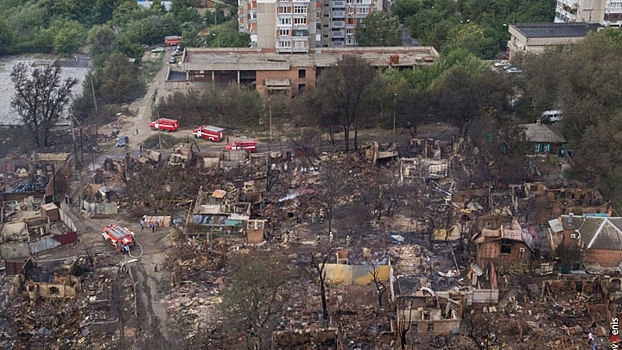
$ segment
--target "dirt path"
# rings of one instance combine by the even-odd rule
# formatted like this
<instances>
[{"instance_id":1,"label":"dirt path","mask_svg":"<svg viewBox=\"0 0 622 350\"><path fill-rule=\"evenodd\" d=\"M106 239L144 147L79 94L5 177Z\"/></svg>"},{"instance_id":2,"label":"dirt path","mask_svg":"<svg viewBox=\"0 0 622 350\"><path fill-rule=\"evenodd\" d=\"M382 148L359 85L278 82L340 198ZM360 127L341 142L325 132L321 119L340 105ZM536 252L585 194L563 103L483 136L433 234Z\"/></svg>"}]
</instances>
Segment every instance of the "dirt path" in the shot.
<instances>
[{"instance_id":1,"label":"dirt path","mask_svg":"<svg viewBox=\"0 0 622 350\"><path fill-rule=\"evenodd\" d=\"M131 147L138 147L145 139L151 135L150 130L148 125L151 120L152 112L152 106L154 99L154 94L156 97L164 92L165 81L169 68L168 60L171 56L171 52L165 51L163 59L161 63L163 65L154 77L152 82L149 86L146 95L130 104L129 109L137 112L136 116L130 119L130 122L124 125L121 134L125 135L129 135L129 142ZM144 60L154 60L151 53L147 53ZM158 63L160 59L156 59ZM138 129L138 134L135 133ZM156 96L156 91L158 91Z\"/></svg>"}]
</instances>

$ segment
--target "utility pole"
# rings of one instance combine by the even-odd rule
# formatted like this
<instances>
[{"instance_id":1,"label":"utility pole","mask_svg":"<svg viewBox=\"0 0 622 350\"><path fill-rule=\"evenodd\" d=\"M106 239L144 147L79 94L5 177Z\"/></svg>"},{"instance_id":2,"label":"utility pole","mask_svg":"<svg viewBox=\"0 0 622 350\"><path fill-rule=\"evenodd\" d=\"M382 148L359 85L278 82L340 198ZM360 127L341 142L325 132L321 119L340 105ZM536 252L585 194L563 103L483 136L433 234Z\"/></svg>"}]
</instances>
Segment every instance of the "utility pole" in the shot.
<instances>
[{"instance_id":1,"label":"utility pole","mask_svg":"<svg viewBox=\"0 0 622 350\"><path fill-rule=\"evenodd\" d=\"M96 99L94 87L92 75L90 75L90 80L92 91L94 103L96 114L97 119L99 116L97 101ZM97 128L97 123L95 123L95 128L96 140L97 138L97 133L98 135Z\"/></svg>"},{"instance_id":2,"label":"utility pole","mask_svg":"<svg viewBox=\"0 0 622 350\"><path fill-rule=\"evenodd\" d=\"M393 98L394 96L393 103L393 135L397 134L396 133L396 101L397 93L394 93Z\"/></svg>"},{"instance_id":3,"label":"utility pole","mask_svg":"<svg viewBox=\"0 0 622 350\"><path fill-rule=\"evenodd\" d=\"M272 140L272 113L271 104L271 100L272 99L268 98L269 110L269 132L270 140Z\"/></svg>"}]
</instances>

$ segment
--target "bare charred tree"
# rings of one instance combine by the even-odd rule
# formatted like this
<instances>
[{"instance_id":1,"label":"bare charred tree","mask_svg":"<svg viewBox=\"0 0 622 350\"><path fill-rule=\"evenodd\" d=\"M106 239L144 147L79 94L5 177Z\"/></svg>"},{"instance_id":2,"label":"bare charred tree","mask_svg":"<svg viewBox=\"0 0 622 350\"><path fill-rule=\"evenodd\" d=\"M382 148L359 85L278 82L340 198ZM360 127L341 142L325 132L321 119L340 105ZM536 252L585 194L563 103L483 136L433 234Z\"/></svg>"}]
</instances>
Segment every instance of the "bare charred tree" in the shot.
<instances>
[{"instance_id":1,"label":"bare charred tree","mask_svg":"<svg viewBox=\"0 0 622 350\"><path fill-rule=\"evenodd\" d=\"M469 338L473 340L477 347L481 350L487 350L491 348L493 344L493 339L490 338L490 336L493 332L493 328L492 319L486 314L473 314L469 317L464 318L463 322L466 329L466 333Z\"/></svg>"},{"instance_id":2,"label":"bare charred tree","mask_svg":"<svg viewBox=\"0 0 622 350\"><path fill-rule=\"evenodd\" d=\"M398 178L393 171L385 168L376 168L366 175L367 181L363 184L364 188L359 188L364 204L371 204L371 212L379 221L383 216L392 217L402 201L405 192L403 187Z\"/></svg>"},{"instance_id":3,"label":"bare charred tree","mask_svg":"<svg viewBox=\"0 0 622 350\"><path fill-rule=\"evenodd\" d=\"M408 306L408 318L402 313L399 314L398 330L400 338L401 350L405 350L407 342L406 336L410 329L412 324L412 302L410 302Z\"/></svg>"},{"instance_id":4,"label":"bare charred tree","mask_svg":"<svg viewBox=\"0 0 622 350\"><path fill-rule=\"evenodd\" d=\"M378 299L379 306L381 307L383 298L386 293L387 289L386 285L379 279L379 272L380 272L378 268L374 266L372 266L373 268L369 271L372 276L373 280L375 286Z\"/></svg>"},{"instance_id":5,"label":"bare charred tree","mask_svg":"<svg viewBox=\"0 0 622 350\"><path fill-rule=\"evenodd\" d=\"M376 70L361 58L353 55L346 55L336 67L326 68L319 77L316 85L322 87L314 90L308 105L309 109L314 111L320 123L333 134L335 125L342 128L344 132L346 154L349 152L350 131L356 124L357 119L364 113L363 106L366 98L370 95ZM355 132L355 145L357 136Z\"/></svg>"},{"instance_id":6,"label":"bare charred tree","mask_svg":"<svg viewBox=\"0 0 622 350\"><path fill-rule=\"evenodd\" d=\"M15 65L10 75L10 79L14 85L16 91L11 100L11 107L17 111L23 123L32 133L36 146L40 147L42 142L45 147L49 147L49 137L52 129L56 124L70 100L72 88L77 84L78 80L74 78L67 78L61 83L61 67L56 63L43 69L35 68L30 75L28 67L25 63L21 62Z\"/></svg>"},{"instance_id":7,"label":"bare charred tree","mask_svg":"<svg viewBox=\"0 0 622 350\"><path fill-rule=\"evenodd\" d=\"M343 165L338 164L334 161L326 161L322 166L320 170L320 179L324 187L323 192L320 196L321 204L326 213L326 218L328 222L328 229L330 233L332 230L332 222L336 208L337 202L339 198L348 192L349 182L349 175L344 169Z\"/></svg>"},{"instance_id":8,"label":"bare charred tree","mask_svg":"<svg viewBox=\"0 0 622 350\"><path fill-rule=\"evenodd\" d=\"M328 260L328 256L324 257L321 263L318 263L313 254L311 254L311 263L314 269L318 275L318 279L320 286L321 297L322 305L322 315L324 320L328 320L328 310L326 294L326 272L325 268Z\"/></svg>"},{"instance_id":9,"label":"bare charred tree","mask_svg":"<svg viewBox=\"0 0 622 350\"><path fill-rule=\"evenodd\" d=\"M230 259L233 274L230 288L223 293L222 309L227 320L232 323L226 328L246 332L249 348L255 347L261 349L266 348L265 340L267 335L275 329L278 317L291 297L291 287L288 281L293 279L296 271L287 266L283 260L273 256L239 255Z\"/></svg>"}]
</instances>

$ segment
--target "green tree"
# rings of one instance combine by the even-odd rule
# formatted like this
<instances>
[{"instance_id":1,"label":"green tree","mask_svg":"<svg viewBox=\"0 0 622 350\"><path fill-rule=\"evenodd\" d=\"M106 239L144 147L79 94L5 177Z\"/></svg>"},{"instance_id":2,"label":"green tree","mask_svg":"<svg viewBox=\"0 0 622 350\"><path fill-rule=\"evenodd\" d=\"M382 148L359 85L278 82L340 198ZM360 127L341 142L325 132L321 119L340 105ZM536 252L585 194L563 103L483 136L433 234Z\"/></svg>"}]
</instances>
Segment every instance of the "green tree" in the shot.
<instances>
[{"instance_id":1,"label":"green tree","mask_svg":"<svg viewBox=\"0 0 622 350\"><path fill-rule=\"evenodd\" d=\"M421 9L422 5L421 0L394 0L391 6L391 13L399 18L403 22L409 17L414 15Z\"/></svg>"},{"instance_id":2,"label":"green tree","mask_svg":"<svg viewBox=\"0 0 622 350\"><path fill-rule=\"evenodd\" d=\"M239 32L237 28L237 21L231 20L220 25L211 31L211 35L207 35L205 38L207 46L212 47L249 47L250 43L250 35L245 33Z\"/></svg>"},{"instance_id":3,"label":"green tree","mask_svg":"<svg viewBox=\"0 0 622 350\"><path fill-rule=\"evenodd\" d=\"M354 127L354 144L356 150L357 144L358 119L364 114L363 107L365 101L369 96L373 96L372 85L375 75L375 70L359 57L347 55L335 67L327 68L320 75L316 84L319 88L313 89L313 96L310 100L310 108L315 111L319 122L330 128L337 126L343 129L347 154L349 152L351 131Z\"/></svg>"},{"instance_id":4,"label":"green tree","mask_svg":"<svg viewBox=\"0 0 622 350\"><path fill-rule=\"evenodd\" d=\"M122 103L131 101L143 94L145 90L145 83L139 78L137 66L129 62L128 57L121 53L115 52L109 56L103 68L96 70L94 82L97 95L106 103Z\"/></svg>"},{"instance_id":5,"label":"green tree","mask_svg":"<svg viewBox=\"0 0 622 350\"><path fill-rule=\"evenodd\" d=\"M67 55L77 52L84 41L84 28L78 21L68 21L63 23L61 27L56 32L54 35L53 47L56 54L63 54Z\"/></svg>"},{"instance_id":6,"label":"green tree","mask_svg":"<svg viewBox=\"0 0 622 350\"><path fill-rule=\"evenodd\" d=\"M103 25L95 25L88 31L87 42L88 51L92 61L93 66L98 67L102 67L105 63L110 55L118 48L117 38L113 30L109 26Z\"/></svg>"},{"instance_id":7,"label":"green tree","mask_svg":"<svg viewBox=\"0 0 622 350\"><path fill-rule=\"evenodd\" d=\"M74 78L68 78L61 82L61 69L59 65L55 64L42 69L36 68L30 73L28 67L25 63L18 63L13 68L10 77L16 91L11 101L11 106L20 116L24 125L31 131L37 147L43 146L48 147L50 132L61 116L71 97L71 90L79 82Z\"/></svg>"},{"instance_id":8,"label":"green tree","mask_svg":"<svg viewBox=\"0 0 622 350\"><path fill-rule=\"evenodd\" d=\"M356 41L359 46L402 46L402 29L397 16L393 16L381 11L372 11L366 18L365 25L359 25L356 30Z\"/></svg>"},{"instance_id":9,"label":"green tree","mask_svg":"<svg viewBox=\"0 0 622 350\"><path fill-rule=\"evenodd\" d=\"M12 46L13 42L14 33L4 19L0 19L0 55L7 54L10 52L10 47Z\"/></svg>"}]
</instances>

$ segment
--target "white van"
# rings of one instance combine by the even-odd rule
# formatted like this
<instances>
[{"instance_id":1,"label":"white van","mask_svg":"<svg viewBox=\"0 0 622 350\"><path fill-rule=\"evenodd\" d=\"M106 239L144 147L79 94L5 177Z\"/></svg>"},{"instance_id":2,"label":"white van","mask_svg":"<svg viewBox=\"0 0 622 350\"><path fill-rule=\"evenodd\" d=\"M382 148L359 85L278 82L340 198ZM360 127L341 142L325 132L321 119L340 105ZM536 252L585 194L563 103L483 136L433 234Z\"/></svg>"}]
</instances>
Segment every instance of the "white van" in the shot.
<instances>
[{"instance_id":1,"label":"white van","mask_svg":"<svg viewBox=\"0 0 622 350\"><path fill-rule=\"evenodd\" d=\"M561 121L563 117L562 112L561 110L547 110L549 111L544 111L540 117L540 121L547 123L552 123L556 122Z\"/></svg>"}]
</instances>

